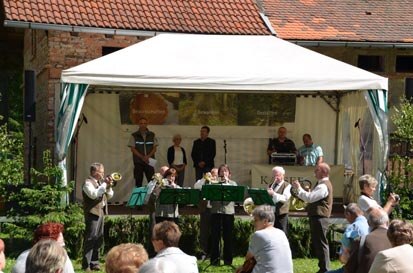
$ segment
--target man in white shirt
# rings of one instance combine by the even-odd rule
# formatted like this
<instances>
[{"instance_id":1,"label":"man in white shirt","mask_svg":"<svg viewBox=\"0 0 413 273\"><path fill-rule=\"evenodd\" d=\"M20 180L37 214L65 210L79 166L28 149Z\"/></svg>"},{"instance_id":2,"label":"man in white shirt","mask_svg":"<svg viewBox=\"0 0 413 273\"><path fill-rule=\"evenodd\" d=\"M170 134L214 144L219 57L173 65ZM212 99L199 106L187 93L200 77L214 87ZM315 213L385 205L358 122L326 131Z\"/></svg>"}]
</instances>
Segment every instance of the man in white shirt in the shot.
<instances>
[{"instance_id":1,"label":"man in white shirt","mask_svg":"<svg viewBox=\"0 0 413 273\"><path fill-rule=\"evenodd\" d=\"M93 163L90 167L90 175L84 183L82 188L84 215L85 213L85 222L86 226L85 231L85 235L83 247L84 253L83 251L82 269L86 271L94 270L99 271L100 270L99 261L99 250L103 243L104 221L104 214L107 214L107 200L113 197L112 178L104 175L104 167L102 163Z\"/></svg>"},{"instance_id":2,"label":"man in white shirt","mask_svg":"<svg viewBox=\"0 0 413 273\"><path fill-rule=\"evenodd\" d=\"M311 238L318 260L319 271L316 273L323 273L329 270L329 246L327 238L327 233L329 225L329 218L331 215L333 200L333 189L329 177L330 168L328 164L324 163L321 163L315 167L315 176L318 180L317 184L311 192L308 192L303 189L298 181L293 181L292 186L298 190L298 197L308 203L306 209L308 213L310 226Z\"/></svg>"},{"instance_id":3,"label":"man in white shirt","mask_svg":"<svg viewBox=\"0 0 413 273\"><path fill-rule=\"evenodd\" d=\"M277 166L272 169L272 173L274 180L269 186L267 190L268 194L271 196L273 201L275 205L275 216L274 227L281 229L287 236L288 225L289 200L291 196L290 189L291 191L291 186L288 182L284 180L285 172L284 167Z\"/></svg>"}]
</instances>

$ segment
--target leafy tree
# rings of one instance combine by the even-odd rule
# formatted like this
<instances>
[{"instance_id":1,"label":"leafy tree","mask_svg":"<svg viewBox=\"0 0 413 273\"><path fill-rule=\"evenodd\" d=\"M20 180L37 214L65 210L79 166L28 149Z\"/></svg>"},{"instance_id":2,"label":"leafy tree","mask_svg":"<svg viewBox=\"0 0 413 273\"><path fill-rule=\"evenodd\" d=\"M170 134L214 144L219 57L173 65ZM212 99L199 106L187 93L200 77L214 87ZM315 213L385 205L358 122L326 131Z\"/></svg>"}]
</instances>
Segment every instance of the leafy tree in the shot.
<instances>
[{"instance_id":1,"label":"leafy tree","mask_svg":"<svg viewBox=\"0 0 413 273\"><path fill-rule=\"evenodd\" d=\"M410 158L412 144L413 140L413 105L406 98L402 98L400 105L396 108L394 113L391 118L396 128L394 134L393 139L397 141L407 143L407 149L409 150L406 155L396 155L391 158L393 168L388 171L388 182L386 191L381 191L385 194L381 198L386 201L388 192L396 192L400 197L400 205L394 210L394 216L397 217L407 219L413 219L413 165Z\"/></svg>"}]
</instances>

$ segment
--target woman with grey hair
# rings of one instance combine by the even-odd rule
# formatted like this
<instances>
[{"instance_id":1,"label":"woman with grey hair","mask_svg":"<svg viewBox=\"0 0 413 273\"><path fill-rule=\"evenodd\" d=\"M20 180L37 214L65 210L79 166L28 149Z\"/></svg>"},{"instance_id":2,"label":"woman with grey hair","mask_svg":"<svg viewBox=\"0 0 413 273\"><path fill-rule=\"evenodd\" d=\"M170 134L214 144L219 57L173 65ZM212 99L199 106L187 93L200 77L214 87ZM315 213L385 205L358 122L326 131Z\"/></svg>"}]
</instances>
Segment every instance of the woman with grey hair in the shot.
<instances>
[{"instance_id":1,"label":"woman with grey hair","mask_svg":"<svg viewBox=\"0 0 413 273\"><path fill-rule=\"evenodd\" d=\"M411 262L413 259L413 247L410 245L413 241L413 224L404 220L400 220L396 219L391 222L388 228L387 232L387 236L393 248L391 248L378 252L376 256L370 269L369 273L408 273L412 272L411 266Z\"/></svg>"},{"instance_id":2,"label":"woman with grey hair","mask_svg":"<svg viewBox=\"0 0 413 273\"><path fill-rule=\"evenodd\" d=\"M374 195L378 182L372 175L366 174L359 177L359 185L361 192L358 202L358 204L361 209L366 216L372 208L381 207L379 203L374 199ZM397 194L391 193L388 197L387 201L383 208L389 215L394 208L399 202Z\"/></svg>"},{"instance_id":3,"label":"woman with grey hair","mask_svg":"<svg viewBox=\"0 0 413 273\"><path fill-rule=\"evenodd\" d=\"M253 269L252 273L265 273L269 272L274 273L293 273L293 266L291 250L287 237L283 231L273 226L275 216L271 207L272 206L264 205L255 208L252 214L254 221L255 232L251 237L248 250L245 259L248 260L254 258L256 263Z\"/></svg>"},{"instance_id":4,"label":"woman with grey hair","mask_svg":"<svg viewBox=\"0 0 413 273\"><path fill-rule=\"evenodd\" d=\"M47 239L46 240L42 240L35 244L31 249L28 255L26 262L26 272L35 273L62 273L67 258L67 254L64 248L57 242L53 240Z\"/></svg>"}]
</instances>

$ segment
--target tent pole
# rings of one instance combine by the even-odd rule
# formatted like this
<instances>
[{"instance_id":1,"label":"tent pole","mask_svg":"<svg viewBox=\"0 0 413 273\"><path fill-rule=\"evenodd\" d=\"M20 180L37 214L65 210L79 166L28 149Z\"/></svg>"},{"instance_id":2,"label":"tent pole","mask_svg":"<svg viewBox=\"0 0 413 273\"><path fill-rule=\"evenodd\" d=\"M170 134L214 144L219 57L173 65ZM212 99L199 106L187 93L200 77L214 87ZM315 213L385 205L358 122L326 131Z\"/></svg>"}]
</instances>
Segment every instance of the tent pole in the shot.
<instances>
[{"instance_id":1,"label":"tent pole","mask_svg":"<svg viewBox=\"0 0 413 273\"><path fill-rule=\"evenodd\" d=\"M341 96L336 96L336 110L335 108L336 116L336 122L335 135L334 152L334 165L337 165L338 163L338 132L339 118L340 108Z\"/></svg>"}]
</instances>

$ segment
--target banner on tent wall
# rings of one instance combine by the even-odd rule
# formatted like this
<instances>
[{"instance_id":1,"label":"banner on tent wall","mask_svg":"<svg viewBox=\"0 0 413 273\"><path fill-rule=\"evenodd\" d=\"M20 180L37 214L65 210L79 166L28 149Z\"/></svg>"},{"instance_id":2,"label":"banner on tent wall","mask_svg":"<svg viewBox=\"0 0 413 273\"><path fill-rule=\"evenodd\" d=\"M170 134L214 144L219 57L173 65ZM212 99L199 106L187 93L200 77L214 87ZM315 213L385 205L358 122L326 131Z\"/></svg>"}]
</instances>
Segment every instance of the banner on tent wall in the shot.
<instances>
[{"instance_id":1,"label":"banner on tent wall","mask_svg":"<svg viewBox=\"0 0 413 273\"><path fill-rule=\"evenodd\" d=\"M130 93L119 95L120 112L122 124L137 124L140 117L145 117L149 120L150 124L157 125L202 125L207 124L213 126L275 126L283 123L295 121L295 115L296 99L295 95L275 94L243 94L221 93Z\"/></svg>"},{"instance_id":2,"label":"banner on tent wall","mask_svg":"<svg viewBox=\"0 0 413 273\"><path fill-rule=\"evenodd\" d=\"M258 164L252 165L251 172L251 179L252 177L251 185L252 187L259 188L267 187L272 181L272 177L271 177L273 165L265 165ZM283 166L286 172L285 179L290 183L295 180L301 180L306 179L311 181L314 188L317 181L314 175L314 171L315 167L297 166ZM343 197L343 193L345 181L344 170L344 165L330 165L330 173L329 178L332 183L333 187L333 193L334 197Z\"/></svg>"}]
</instances>

